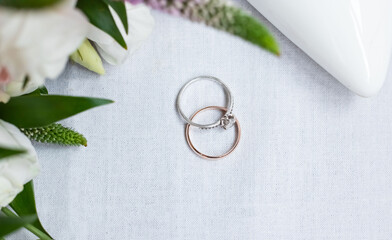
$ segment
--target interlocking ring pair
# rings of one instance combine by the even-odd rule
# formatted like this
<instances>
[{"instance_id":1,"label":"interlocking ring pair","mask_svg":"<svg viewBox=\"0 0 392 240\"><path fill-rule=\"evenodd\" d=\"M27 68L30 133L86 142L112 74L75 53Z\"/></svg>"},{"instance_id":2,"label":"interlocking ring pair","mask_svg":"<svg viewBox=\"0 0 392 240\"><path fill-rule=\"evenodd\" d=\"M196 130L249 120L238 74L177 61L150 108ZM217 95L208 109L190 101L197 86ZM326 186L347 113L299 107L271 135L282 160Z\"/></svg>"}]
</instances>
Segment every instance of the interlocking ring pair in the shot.
<instances>
[{"instance_id":1,"label":"interlocking ring pair","mask_svg":"<svg viewBox=\"0 0 392 240\"><path fill-rule=\"evenodd\" d=\"M237 118L232 113L234 105L234 100L232 96L231 92L227 86L219 79L215 77L209 76L200 76L190 80L181 89L178 95L176 103L177 109L182 118L187 122L185 133L186 139L188 144L193 151L199 156L205 159L216 160L227 156L234 151L238 144L240 140L241 134L241 130L240 125ZM180 105L183 93L191 84L202 80L207 80L215 82L222 86L225 92L227 103L226 107L215 106L211 106L205 107L197 111L189 118L183 112ZM236 125L236 139L232 147L225 153L221 155L216 156L212 156L202 153L198 150L196 148L191 141L189 131L191 126L197 127L203 129L209 129L214 128L219 126L224 128L226 130ZM193 119L200 113L207 110L219 110L224 113L222 117L217 121L213 123L209 124L199 124L194 122Z\"/></svg>"}]
</instances>

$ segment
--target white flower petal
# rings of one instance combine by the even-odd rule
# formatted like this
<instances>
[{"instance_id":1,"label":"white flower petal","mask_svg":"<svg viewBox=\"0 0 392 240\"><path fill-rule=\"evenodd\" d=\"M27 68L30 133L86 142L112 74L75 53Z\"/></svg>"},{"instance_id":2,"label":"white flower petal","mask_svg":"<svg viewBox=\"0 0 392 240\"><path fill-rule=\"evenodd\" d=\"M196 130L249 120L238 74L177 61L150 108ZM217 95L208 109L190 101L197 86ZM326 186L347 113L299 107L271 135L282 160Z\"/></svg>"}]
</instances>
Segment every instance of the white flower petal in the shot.
<instances>
[{"instance_id":1,"label":"white flower petal","mask_svg":"<svg viewBox=\"0 0 392 240\"><path fill-rule=\"evenodd\" d=\"M101 56L109 63L114 65L122 63L128 55L136 51L149 36L153 29L155 22L150 12L149 8L143 5L133 5L129 3L126 3L129 30L127 35L120 19L116 13L111 9L115 21L128 46L128 50L126 50L119 45L115 40L106 33L92 25L91 26L87 37L96 43L97 49Z\"/></svg>"},{"instance_id":2,"label":"white flower petal","mask_svg":"<svg viewBox=\"0 0 392 240\"><path fill-rule=\"evenodd\" d=\"M149 36L152 32L155 22L150 12L150 9L145 6L141 4L134 6L130 4L127 4L127 8L129 27L129 33L126 40L129 45L128 49L131 54L139 48L142 44Z\"/></svg>"},{"instance_id":3,"label":"white flower petal","mask_svg":"<svg viewBox=\"0 0 392 240\"><path fill-rule=\"evenodd\" d=\"M13 96L24 94L43 84L46 78L57 78L64 69L65 65L70 54L82 43L86 36L89 26L87 19L80 11L73 8L74 0L66 0L67 4L63 4L50 8L39 10L19 10L4 8L0 8L0 67L5 67L9 72L12 80L10 84L3 89L7 93ZM26 74L30 79L29 85L24 89L18 87L23 85Z\"/></svg>"},{"instance_id":4,"label":"white flower petal","mask_svg":"<svg viewBox=\"0 0 392 240\"><path fill-rule=\"evenodd\" d=\"M4 207L11 203L13 199L17 196L17 194L23 190L23 186L17 185L16 186L11 183L6 177L0 175L0 207Z\"/></svg>"},{"instance_id":5,"label":"white flower petal","mask_svg":"<svg viewBox=\"0 0 392 240\"><path fill-rule=\"evenodd\" d=\"M15 198L17 194L23 190L23 185L31 180L38 175L40 169L35 150L30 141L20 130L13 125L1 120L0 121L0 146L4 147L27 150L27 153L9 157L0 161L0 207L6 206Z\"/></svg>"}]
</instances>

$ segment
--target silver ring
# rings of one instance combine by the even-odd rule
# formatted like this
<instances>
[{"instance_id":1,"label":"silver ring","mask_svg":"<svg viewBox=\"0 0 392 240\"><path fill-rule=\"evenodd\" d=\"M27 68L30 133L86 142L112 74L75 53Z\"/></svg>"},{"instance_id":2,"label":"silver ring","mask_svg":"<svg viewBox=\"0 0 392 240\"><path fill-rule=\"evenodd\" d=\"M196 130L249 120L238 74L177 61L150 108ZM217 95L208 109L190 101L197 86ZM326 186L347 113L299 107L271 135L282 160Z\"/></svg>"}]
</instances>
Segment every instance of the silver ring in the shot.
<instances>
[{"instance_id":1,"label":"silver ring","mask_svg":"<svg viewBox=\"0 0 392 240\"><path fill-rule=\"evenodd\" d=\"M215 77L209 76L200 76L195 78L194 78L187 82L181 89L177 97L176 106L179 113L184 120L189 124L193 126L205 129L213 128L218 126L222 126L223 128L227 129L233 126L235 122L232 113L234 102L231 92L227 86L219 79ZM183 92L192 84L201 80L208 80L213 81L217 83L222 86L225 92L227 103L226 108L227 110L221 119L214 123L208 124L199 124L194 122L187 117L183 112L180 105L181 100Z\"/></svg>"}]
</instances>

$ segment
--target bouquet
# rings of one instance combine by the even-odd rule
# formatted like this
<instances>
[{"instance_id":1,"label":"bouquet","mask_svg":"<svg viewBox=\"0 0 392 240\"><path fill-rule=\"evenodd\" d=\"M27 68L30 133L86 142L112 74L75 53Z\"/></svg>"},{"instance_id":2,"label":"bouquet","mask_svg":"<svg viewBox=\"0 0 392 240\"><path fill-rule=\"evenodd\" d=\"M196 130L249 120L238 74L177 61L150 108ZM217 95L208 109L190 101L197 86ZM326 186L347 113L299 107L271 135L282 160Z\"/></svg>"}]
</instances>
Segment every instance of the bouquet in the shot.
<instances>
[{"instance_id":1,"label":"bouquet","mask_svg":"<svg viewBox=\"0 0 392 240\"><path fill-rule=\"evenodd\" d=\"M63 72L67 62L72 61L100 75L106 74L102 58L108 63L114 65L120 64L130 55L140 47L153 31L154 19L150 12L150 8L212 27L232 34L269 51L274 54L279 55L278 45L268 30L254 18L242 10L223 0L131 0L127 1L115 0L0 0L0 209L0 239L21 228L29 230L40 239L53 239L40 222L36 208L32 180L41 170L36 152L30 141L68 146L87 146L87 140L82 134L57 122L92 108L114 103L112 100L90 97L53 95L48 92L44 85L46 79L55 79Z\"/></svg>"}]
</instances>

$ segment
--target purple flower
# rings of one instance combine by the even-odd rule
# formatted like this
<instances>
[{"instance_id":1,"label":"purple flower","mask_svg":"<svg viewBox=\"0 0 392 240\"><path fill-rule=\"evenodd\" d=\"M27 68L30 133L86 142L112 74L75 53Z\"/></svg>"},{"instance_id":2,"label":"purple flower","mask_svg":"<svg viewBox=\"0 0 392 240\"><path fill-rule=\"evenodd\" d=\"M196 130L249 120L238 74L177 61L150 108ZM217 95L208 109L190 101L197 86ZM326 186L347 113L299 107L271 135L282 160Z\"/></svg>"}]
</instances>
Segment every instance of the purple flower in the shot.
<instances>
[{"instance_id":1,"label":"purple flower","mask_svg":"<svg viewBox=\"0 0 392 240\"><path fill-rule=\"evenodd\" d=\"M176 16L180 16L189 20L202 23L215 28L238 36L263 48L264 48L273 53L279 55L279 47L274 38L264 26L260 24L258 20L254 18L240 9L232 5L231 2L224 0L126 0L133 4L142 3L154 9Z\"/></svg>"}]
</instances>

